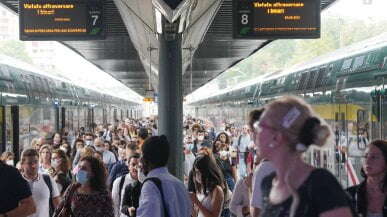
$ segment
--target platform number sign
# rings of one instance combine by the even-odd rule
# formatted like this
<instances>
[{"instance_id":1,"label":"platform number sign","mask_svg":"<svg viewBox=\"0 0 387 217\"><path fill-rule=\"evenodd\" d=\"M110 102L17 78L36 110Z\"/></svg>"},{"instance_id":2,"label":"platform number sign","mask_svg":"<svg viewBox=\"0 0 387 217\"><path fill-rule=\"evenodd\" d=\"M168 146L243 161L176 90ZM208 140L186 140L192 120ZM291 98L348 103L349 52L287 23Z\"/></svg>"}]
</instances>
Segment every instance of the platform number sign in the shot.
<instances>
[{"instance_id":1,"label":"platform number sign","mask_svg":"<svg viewBox=\"0 0 387 217\"><path fill-rule=\"evenodd\" d=\"M103 8L102 1L91 1L91 3L89 5L89 11L88 9L89 17L89 25L88 23L89 29L89 34L92 35L96 35L100 34L103 29L103 22L102 18L103 16L103 12L101 9Z\"/></svg>"},{"instance_id":2,"label":"platform number sign","mask_svg":"<svg viewBox=\"0 0 387 217\"><path fill-rule=\"evenodd\" d=\"M236 23L238 31L238 34L242 36L248 35L252 30L253 22L253 16L251 8L249 8L249 2L245 1L246 2L241 2L238 6L237 15L236 19L238 19L233 22ZM235 0L234 3L235 5Z\"/></svg>"},{"instance_id":3,"label":"platform number sign","mask_svg":"<svg viewBox=\"0 0 387 217\"><path fill-rule=\"evenodd\" d=\"M79 40L90 40L105 39L105 34L104 27L103 0L19 0L20 40L29 41L37 40L54 41Z\"/></svg>"}]
</instances>

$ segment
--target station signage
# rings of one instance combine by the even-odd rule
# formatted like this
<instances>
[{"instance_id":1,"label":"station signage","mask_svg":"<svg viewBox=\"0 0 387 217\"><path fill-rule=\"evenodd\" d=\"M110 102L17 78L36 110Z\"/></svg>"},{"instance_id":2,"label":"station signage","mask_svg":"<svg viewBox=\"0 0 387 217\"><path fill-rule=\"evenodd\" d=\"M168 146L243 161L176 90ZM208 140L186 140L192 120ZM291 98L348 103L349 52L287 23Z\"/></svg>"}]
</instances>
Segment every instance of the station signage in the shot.
<instances>
[{"instance_id":1,"label":"station signage","mask_svg":"<svg viewBox=\"0 0 387 217\"><path fill-rule=\"evenodd\" d=\"M104 39L103 4L103 0L19 0L19 10L20 40L27 41L37 40L44 41L54 40L54 41L77 40L89 40Z\"/></svg>"},{"instance_id":2,"label":"station signage","mask_svg":"<svg viewBox=\"0 0 387 217\"><path fill-rule=\"evenodd\" d=\"M142 100L145 102L149 102L147 103L154 102L154 98L149 97L146 97Z\"/></svg>"},{"instance_id":3,"label":"station signage","mask_svg":"<svg viewBox=\"0 0 387 217\"><path fill-rule=\"evenodd\" d=\"M233 37L237 39L270 39L301 38L320 38L320 15L321 11L320 0L233 0Z\"/></svg>"}]
</instances>

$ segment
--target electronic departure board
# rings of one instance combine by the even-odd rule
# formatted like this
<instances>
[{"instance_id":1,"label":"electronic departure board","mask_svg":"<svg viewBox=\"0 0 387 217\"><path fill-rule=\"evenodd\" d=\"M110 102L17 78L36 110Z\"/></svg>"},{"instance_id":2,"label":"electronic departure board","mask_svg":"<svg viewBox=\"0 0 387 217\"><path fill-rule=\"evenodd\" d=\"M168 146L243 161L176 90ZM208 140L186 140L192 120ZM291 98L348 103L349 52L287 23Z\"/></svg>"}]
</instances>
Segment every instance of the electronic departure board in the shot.
<instances>
[{"instance_id":1,"label":"electronic departure board","mask_svg":"<svg viewBox=\"0 0 387 217\"><path fill-rule=\"evenodd\" d=\"M72 40L85 40L104 39L103 4L103 0L85 0L81 1L77 0L19 0L20 40L28 41L31 40L53 40L57 41Z\"/></svg>"},{"instance_id":2,"label":"electronic departure board","mask_svg":"<svg viewBox=\"0 0 387 217\"><path fill-rule=\"evenodd\" d=\"M320 0L233 0L233 37L239 39L258 39L311 38L320 38Z\"/></svg>"}]
</instances>

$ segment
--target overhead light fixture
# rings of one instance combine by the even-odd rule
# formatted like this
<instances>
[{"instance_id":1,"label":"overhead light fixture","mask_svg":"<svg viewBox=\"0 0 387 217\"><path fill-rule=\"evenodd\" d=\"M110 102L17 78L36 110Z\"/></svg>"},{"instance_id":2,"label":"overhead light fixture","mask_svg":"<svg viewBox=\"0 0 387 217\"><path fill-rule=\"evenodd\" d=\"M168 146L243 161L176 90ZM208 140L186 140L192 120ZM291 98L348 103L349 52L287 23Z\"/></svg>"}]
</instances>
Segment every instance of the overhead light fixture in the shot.
<instances>
[{"instance_id":1,"label":"overhead light fixture","mask_svg":"<svg viewBox=\"0 0 387 217\"><path fill-rule=\"evenodd\" d=\"M155 11L156 25L156 29L157 33L162 34L162 15L156 8Z\"/></svg>"}]
</instances>

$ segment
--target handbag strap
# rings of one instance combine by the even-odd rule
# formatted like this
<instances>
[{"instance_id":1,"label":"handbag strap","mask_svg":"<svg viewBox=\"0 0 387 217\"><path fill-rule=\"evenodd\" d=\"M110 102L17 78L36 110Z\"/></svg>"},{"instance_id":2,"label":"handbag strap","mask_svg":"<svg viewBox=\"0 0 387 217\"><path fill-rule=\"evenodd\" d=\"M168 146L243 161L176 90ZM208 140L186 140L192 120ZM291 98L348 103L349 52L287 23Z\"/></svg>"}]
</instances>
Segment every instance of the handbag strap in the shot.
<instances>
[{"instance_id":1,"label":"handbag strap","mask_svg":"<svg viewBox=\"0 0 387 217\"><path fill-rule=\"evenodd\" d=\"M164 210L163 209L164 213L164 217L169 217L168 207L167 206L164 195L162 187L162 184L160 179L156 177L149 177L144 180L143 185L143 187L146 181L150 181L154 183L158 189L160 193L163 206Z\"/></svg>"},{"instance_id":2,"label":"handbag strap","mask_svg":"<svg viewBox=\"0 0 387 217\"><path fill-rule=\"evenodd\" d=\"M80 186L79 184L74 184L70 186L69 193L65 199L65 207L69 210L71 211L71 203L73 196L75 192Z\"/></svg>"}]
</instances>

